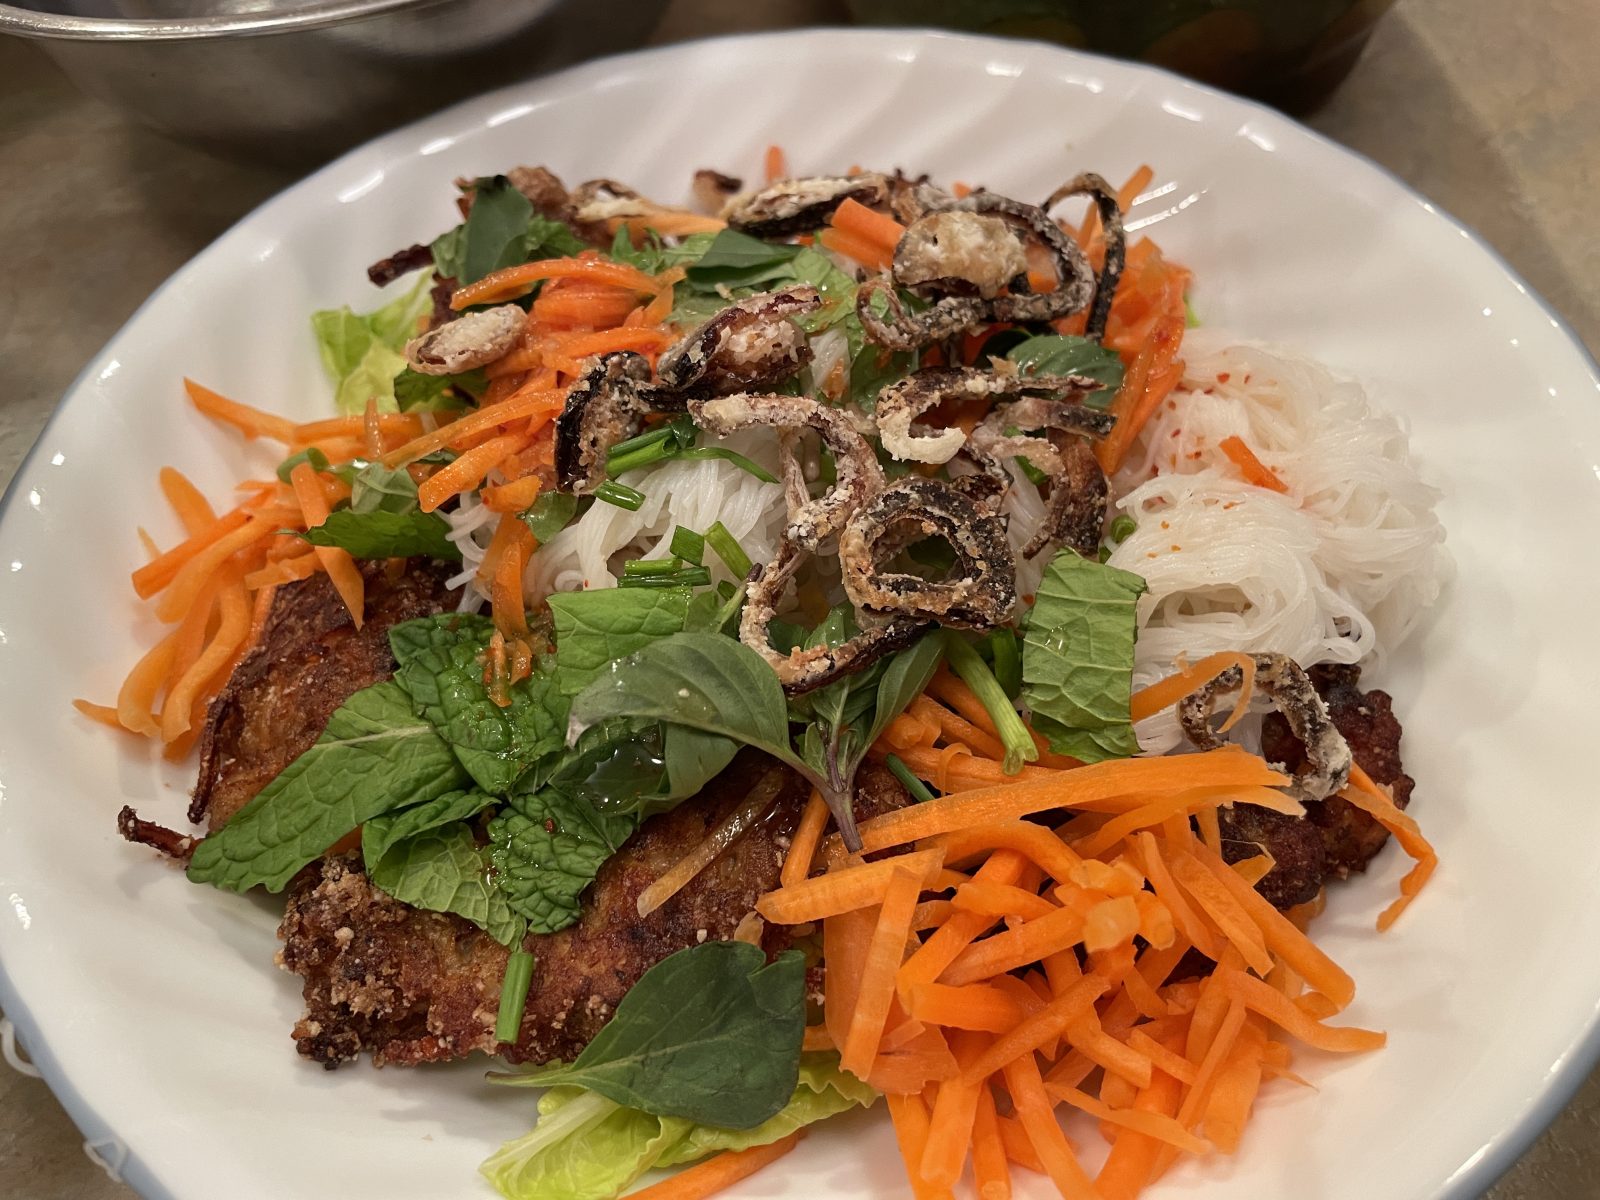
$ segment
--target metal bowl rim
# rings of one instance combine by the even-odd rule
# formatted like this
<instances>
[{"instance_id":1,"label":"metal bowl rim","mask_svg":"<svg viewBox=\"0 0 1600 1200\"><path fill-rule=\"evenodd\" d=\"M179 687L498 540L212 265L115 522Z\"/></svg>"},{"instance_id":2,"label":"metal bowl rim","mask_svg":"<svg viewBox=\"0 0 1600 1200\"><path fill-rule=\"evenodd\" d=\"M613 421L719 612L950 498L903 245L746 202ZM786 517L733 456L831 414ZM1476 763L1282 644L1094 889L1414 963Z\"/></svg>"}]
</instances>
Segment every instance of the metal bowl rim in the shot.
<instances>
[{"instance_id":1,"label":"metal bowl rim","mask_svg":"<svg viewBox=\"0 0 1600 1200\"><path fill-rule=\"evenodd\" d=\"M444 0L325 0L287 11L216 15L177 19L145 19L85 17L45 12L0 2L0 33L47 40L144 42L182 41L294 32L371 18L394 12L440 4Z\"/></svg>"}]
</instances>

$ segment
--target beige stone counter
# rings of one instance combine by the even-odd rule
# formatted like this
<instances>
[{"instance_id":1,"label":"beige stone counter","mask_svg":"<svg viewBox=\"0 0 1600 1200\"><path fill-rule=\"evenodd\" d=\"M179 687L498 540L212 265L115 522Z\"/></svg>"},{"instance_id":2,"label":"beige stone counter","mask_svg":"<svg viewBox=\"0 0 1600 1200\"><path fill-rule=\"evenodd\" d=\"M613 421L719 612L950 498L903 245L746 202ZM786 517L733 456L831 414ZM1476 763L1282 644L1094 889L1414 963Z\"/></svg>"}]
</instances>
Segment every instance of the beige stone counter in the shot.
<instances>
[{"instance_id":1,"label":"beige stone counter","mask_svg":"<svg viewBox=\"0 0 1600 1200\"><path fill-rule=\"evenodd\" d=\"M1600 24L1594 0L1402 0L1347 83L1310 124L1379 162L1482 233L1567 318L1591 347L1600 347L1600 237L1591 208L1600 192ZM82 365L163 279L254 205L291 181L284 175L219 162L128 125L107 109L80 97L44 57L25 44L0 39L0 242L7 264L0 276L0 484L8 481L60 395ZM0 1067L0 1196L20 1200L131 1200L132 1191L109 1180L85 1157L79 1136L42 1084ZM1494 1200L1584 1200L1600 1196L1600 1079L1598 1073L1521 1163L1488 1195ZM806 20L840 20L834 4L801 0L677 0L657 34L663 40ZM1401 1120L1448 1119L1447 1114L1411 1114Z\"/></svg>"}]
</instances>

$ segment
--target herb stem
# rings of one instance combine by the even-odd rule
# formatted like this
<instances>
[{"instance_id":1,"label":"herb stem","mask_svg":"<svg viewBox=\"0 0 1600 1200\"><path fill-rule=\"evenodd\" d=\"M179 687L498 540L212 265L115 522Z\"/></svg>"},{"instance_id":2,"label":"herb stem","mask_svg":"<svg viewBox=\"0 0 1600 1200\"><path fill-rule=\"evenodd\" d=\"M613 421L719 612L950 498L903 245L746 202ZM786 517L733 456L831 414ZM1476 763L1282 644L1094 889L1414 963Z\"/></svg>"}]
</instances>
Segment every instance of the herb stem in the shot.
<instances>
[{"instance_id":1,"label":"herb stem","mask_svg":"<svg viewBox=\"0 0 1600 1200\"><path fill-rule=\"evenodd\" d=\"M917 777L899 757L891 753L885 755L884 762L888 768L918 802L926 802L937 798L924 781Z\"/></svg>"},{"instance_id":2,"label":"herb stem","mask_svg":"<svg viewBox=\"0 0 1600 1200\"><path fill-rule=\"evenodd\" d=\"M1004 748L1003 770L1008 776L1019 773L1024 762L1037 760L1038 751L1029 732L1004 689L978 653L967 641L954 631L945 630L943 634L947 660L956 673L976 695L993 721Z\"/></svg>"},{"instance_id":3,"label":"herb stem","mask_svg":"<svg viewBox=\"0 0 1600 1200\"><path fill-rule=\"evenodd\" d=\"M531 985L535 959L531 952L516 950L510 954L505 972L495 1028L496 1043L514 1043L518 1037L529 990Z\"/></svg>"},{"instance_id":4,"label":"herb stem","mask_svg":"<svg viewBox=\"0 0 1600 1200\"><path fill-rule=\"evenodd\" d=\"M1002 627L994 630L987 639L990 647L994 674L1007 696L1014 700L1022 693L1022 660L1018 637L1013 629Z\"/></svg>"}]
</instances>

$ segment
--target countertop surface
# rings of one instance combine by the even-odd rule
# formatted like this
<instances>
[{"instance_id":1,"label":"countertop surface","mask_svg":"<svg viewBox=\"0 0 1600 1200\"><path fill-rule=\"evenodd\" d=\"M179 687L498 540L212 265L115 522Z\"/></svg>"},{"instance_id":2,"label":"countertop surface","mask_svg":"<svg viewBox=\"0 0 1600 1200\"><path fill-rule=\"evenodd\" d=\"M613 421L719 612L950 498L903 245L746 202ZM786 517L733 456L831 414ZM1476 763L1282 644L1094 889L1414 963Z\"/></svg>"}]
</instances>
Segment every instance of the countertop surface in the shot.
<instances>
[{"instance_id":1,"label":"countertop surface","mask_svg":"<svg viewBox=\"0 0 1600 1200\"><path fill-rule=\"evenodd\" d=\"M1600 31L1591 0L1530 0L1511 9L1495 0L1404 0L1380 26L1352 76L1307 123L1379 162L1479 232L1564 316L1590 348L1600 348L1600 237L1589 205L1600 192ZM0 238L9 269L0 274L0 357L7 385L0 399L0 483L7 483L66 387L87 360L161 281L251 208L292 181L289 174L221 162L130 125L105 106L82 97L43 55L26 43L0 38ZM132 1200L134 1194L90 1163L79 1135L41 1082L0 1065L0 1196L22 1200ZM1598 1072L1520 1163L1487 1194L1489 1200L1580 1200L1600 1196L1600 1078ZM802 0L675 0L655 34L662 43L720 32L843 19L835 4Z\"/></svg>"}]
</instances>

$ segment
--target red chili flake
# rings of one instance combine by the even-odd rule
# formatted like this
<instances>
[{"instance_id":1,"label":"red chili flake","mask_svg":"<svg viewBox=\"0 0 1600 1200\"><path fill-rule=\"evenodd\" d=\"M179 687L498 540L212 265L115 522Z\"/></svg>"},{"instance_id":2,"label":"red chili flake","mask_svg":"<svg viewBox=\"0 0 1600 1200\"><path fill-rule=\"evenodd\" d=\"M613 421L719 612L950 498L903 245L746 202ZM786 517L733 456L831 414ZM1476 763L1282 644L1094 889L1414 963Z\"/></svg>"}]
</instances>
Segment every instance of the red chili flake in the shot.
<instances>
[{"instance_id":1,"label":"red chili flake","mask_svg":"<svg viewBox=\"0 0 1600 1200\"><path fill-rule=\"evenodd\" d=\"M1228 372L1217 373L1216 380L1219 383L1226 384L1230 379L1230 373Z\"/></svg>"},{"instance_id":2,"label":"red chili flake","mask_svg":"<svg viewBox=\"0 0 1600 1200\"><path fill-rule=\"evenodd\" d=\"M544 825L545 831L549 834L554 834L556 830L556 826L553 818L546 818Z\"/></svg>"},{"instance_id":3,"label":"red chili flake","mask_svg":"<svg viewBox=\"0 0 1600 1200\"><path fill-rule=\"evenodd\" d=\"M1166 530L1170 528L1170 522L1164 520L1160 522L1160 527L1162 530Z\"/></svg>"},{"instance_id":4,"label":"red chili flake","mask_svg":"<svg viewBox=\"0 0 1600 1200\"><path fill-rule=\"evenodd\" d=\"M1170 548L1172 552L1178 552L1181 550L1181 546L1174 544Z\"/></svg>"}]
</instances>

